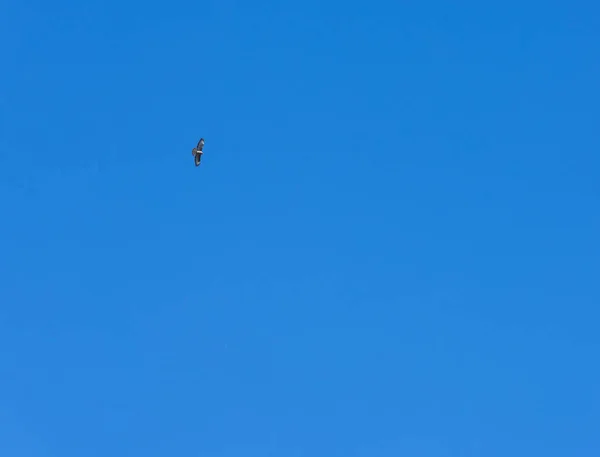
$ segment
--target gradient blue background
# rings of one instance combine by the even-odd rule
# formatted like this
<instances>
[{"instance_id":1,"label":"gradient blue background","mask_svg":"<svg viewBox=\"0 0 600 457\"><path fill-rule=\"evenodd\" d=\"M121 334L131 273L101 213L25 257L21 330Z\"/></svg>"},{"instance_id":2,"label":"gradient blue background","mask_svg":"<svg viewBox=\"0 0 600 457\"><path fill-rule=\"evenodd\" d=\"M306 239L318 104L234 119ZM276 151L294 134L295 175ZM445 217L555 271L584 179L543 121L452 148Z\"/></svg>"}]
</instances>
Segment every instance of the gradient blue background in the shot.
<instances>
[{"instance_id":1,"label":"gradient blue background","mask_svg":"<svg viewBox=\"0 0 600 457\"><path fill-rule=\"evenodd\" d=\"M598 2L448 2L336 1L88 2L9 0L0 5L0 456L90 456L311 456L600 456L600 134L600 7ZM202 166L195 169L190 151L201 135L207 138Z\"/></svg>"}]
</instances>

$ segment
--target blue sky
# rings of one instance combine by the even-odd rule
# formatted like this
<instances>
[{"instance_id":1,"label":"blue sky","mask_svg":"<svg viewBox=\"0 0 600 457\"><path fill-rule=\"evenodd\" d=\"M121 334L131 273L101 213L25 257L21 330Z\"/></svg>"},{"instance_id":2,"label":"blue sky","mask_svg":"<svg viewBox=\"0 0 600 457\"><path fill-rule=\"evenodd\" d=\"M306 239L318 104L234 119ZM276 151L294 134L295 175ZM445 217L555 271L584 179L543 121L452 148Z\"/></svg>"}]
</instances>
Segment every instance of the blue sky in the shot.
<instances>
[{"instance_id":1,"label":"blue sky","mask_svg":"<svg viewBox=\"0 0 600 457\"><path fill-rule=\"evenodd\" d=\"M597 456L600 451L600 309L599 121L600 117L600 8L596 2L403 2L381 1L151 2L10 0L0 5L0 230L0 454L14 456L312 456ZM195 169L190 151L201 135L207 140L202 165Z\"/></svg>"}]
</instances>

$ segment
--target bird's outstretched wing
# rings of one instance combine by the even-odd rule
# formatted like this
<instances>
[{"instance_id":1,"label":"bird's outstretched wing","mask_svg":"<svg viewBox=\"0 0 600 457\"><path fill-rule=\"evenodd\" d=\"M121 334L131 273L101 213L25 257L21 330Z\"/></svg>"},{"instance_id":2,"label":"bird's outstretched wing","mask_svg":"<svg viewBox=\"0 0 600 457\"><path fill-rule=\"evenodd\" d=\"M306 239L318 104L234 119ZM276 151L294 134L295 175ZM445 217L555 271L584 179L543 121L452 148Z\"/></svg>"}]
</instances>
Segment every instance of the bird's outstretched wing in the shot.
<instances>
[{"instance_id":1,"label":"bird's outstretched wing","mask_svg":"<svg viewBox=\"0 0 600 457\"><path fill-rule=\"evenodd\" d=\"M201 138L198 143L196 149L200 152L202 152L204 144L204 140L205 139Z\"/></svg>"}]
</instances>

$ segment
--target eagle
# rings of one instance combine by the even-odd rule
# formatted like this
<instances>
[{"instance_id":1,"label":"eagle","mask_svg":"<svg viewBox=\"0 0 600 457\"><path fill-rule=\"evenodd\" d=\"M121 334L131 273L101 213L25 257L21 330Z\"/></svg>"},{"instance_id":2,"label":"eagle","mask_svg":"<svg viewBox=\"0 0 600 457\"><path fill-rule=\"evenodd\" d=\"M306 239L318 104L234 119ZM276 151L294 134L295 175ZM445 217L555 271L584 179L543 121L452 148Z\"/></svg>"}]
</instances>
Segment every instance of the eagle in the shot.
<instances>
[{"instance_id":1,"label":"eagle","mask_svg":"<svg viewBox=\"0 0 600 457\"><path fill-rule=\"evenodd\" d=\"M192 149L192 155L194 156L194 160L195 164L196 167L200 165L202 154L203 154L204 140L202 137L197 144L197 146Z\"/></svg>"}]
</instances>

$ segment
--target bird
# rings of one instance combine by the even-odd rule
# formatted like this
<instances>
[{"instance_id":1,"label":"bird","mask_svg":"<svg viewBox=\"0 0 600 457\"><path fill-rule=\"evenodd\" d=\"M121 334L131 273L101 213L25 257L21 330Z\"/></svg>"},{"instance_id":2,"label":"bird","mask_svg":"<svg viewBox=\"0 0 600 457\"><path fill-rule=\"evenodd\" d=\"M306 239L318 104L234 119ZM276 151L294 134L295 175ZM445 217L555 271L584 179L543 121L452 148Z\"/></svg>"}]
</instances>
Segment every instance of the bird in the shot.
<instances>
[{"instance_id":1,"label":"bird","mask_svg":"<svg viewBox=\"0 0 600 457\"><path fill-rule=\"evenodd\" d=\"M196 167L200 165L201 160L203 152L204 143L204 139L202 137L198 142L197 146L192 149L192 154L194 157L195 165Z\"/></svg>"}]
</instances>

